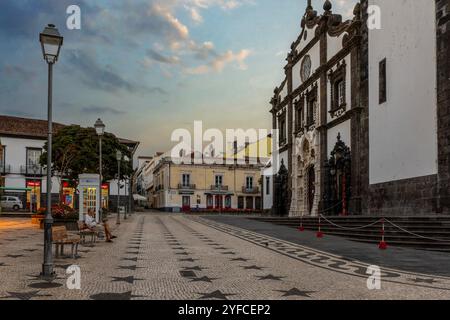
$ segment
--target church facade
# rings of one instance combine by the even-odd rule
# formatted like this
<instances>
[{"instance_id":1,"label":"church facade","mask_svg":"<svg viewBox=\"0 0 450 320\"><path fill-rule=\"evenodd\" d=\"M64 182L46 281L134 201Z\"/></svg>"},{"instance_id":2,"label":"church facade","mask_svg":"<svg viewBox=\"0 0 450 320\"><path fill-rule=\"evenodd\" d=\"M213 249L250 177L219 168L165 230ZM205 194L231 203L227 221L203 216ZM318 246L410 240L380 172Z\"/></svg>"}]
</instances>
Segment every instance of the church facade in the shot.
<instances>
[{"instance_id":1,"label":"church facade","mask_svg":"<svg viewBox=\"0 0 450 320\"><path fill-rule=\"evenodd\" d=\"M449 18L450 5L448 0L416 0L406 5L402 1L379 0L362 0L355 4L352 18L344 21L341 15L333 13L332 2L325 0L321 14L309 2L301 23L301 34L291 46L284 71L285 79L274 91L272 106L273 128L278 129L278 152L288 174L286 186L274 185L276 196L276 188L287 188L284 199L273 199L283 211L277 214L295 216L340 215L421 215L450 213L449 157L450 151L449 46L450 27ZM381 14L381 28L370 28L371 13L375 7Z\"/></svg>"}]
</instances>

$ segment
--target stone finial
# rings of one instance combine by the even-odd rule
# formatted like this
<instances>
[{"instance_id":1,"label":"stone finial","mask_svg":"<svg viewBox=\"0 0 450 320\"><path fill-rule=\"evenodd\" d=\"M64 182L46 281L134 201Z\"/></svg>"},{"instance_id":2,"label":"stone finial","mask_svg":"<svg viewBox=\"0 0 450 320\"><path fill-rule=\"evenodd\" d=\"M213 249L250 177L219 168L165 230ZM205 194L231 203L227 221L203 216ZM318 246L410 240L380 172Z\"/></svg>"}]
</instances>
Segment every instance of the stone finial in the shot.
<instances>
[{"instance_id":1,"label":"stone finial","mask_svg":"<svg viewBox=\"0 0 450 320\"><path fill-rule=\"evenodd\" d=\"M331 11L332 7L332 3L328 0L326 0L324 4L323 9L326 11Z\"/></svg>"}]
</instances>

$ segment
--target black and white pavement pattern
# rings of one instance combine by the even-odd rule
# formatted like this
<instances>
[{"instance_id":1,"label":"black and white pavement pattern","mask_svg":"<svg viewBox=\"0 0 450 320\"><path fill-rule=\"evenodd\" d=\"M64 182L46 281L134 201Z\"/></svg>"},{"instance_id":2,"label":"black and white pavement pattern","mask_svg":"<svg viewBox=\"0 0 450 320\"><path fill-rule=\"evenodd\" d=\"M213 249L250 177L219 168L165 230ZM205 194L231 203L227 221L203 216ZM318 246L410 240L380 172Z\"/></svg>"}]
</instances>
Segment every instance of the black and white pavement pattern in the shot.
<instances>
[{"instance_id":1,"label":"black and white pavement pattern","mask_svg":"<svg viewBox=\"0 0 450 320\"><path fill-rule=\"evenodd\" d=\"M78 260L68 257L55 259L55 268L58 277L50 284L37 278L41 268L43 232L22 219L0 219L0 299L38 300L42 299L141 300L195 300L199 299L228 300L274 300L367 299L450 299L450 277L400 271L393 268L381 268L381 290L371 290L367 288L368 264L340 256L205 218L157 213L135 214L113 231L119 237L112 243L99 242L93 247L81 247ZM81 290L68 290L66 281L68 277L65 270L72 265L79 265L81 273Z\"/></svg>"}]
</instances>

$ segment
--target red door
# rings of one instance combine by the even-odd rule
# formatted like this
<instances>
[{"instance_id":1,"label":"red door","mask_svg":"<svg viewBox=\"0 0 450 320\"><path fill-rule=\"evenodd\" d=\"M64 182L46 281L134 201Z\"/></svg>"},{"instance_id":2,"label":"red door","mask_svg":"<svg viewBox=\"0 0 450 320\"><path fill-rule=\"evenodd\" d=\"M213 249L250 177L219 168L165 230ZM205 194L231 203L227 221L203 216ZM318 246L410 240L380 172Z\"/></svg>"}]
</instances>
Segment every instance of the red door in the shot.
<instances>
[{"instance_id":1,"label":"red door","mask_svg":"<svg viewBox=\"0 0 450 320\"><path fill-rule=\"evenodd\" d=\"M216 199L215 204L215 208L218 209L222 209L223 207L223 196L216 196L215 201Z\"/></svg>"},{"instance_id":2,"label":"red door","mask_svg":"<svg viewBox=\"0 0 450 320\"><path fill-rule=\"evenodd\" d=\"M182 210L185 212L189 212L191 208L190 200L190 196L183 196L182 202L183 202L182 206Z\"/></svg>"}]
</instances>

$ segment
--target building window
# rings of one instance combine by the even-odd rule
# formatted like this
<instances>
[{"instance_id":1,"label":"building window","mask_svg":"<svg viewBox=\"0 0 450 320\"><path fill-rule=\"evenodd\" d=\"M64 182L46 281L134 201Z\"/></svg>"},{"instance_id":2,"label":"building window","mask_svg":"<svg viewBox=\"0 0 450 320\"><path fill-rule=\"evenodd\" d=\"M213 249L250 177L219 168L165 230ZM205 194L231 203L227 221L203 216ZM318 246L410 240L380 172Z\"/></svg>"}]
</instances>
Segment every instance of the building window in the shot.
<instances>
[{"instance_id":1,"label":"building window","mask_svg":"<svg viewBox=\"0 0 450 320\"><path fill-rule=\"evenodd\" d=\"M340 116L346 111L346 65L345 60L341 63L338 63L336 71L330 71L329 76L331 91L331 100L330 113L333 118Z\"/></svg>"},{"instance_id":2,"label":"building window","mask_svg":"<svg viewBox=\"0 0 450 320\"><path fill-rule=\"evenodd\" d=\"M253 188L253 177L247 177L246 180L246 186L247 190L252 190Z\"/></svg>"},{"instance_id":3,"label":"building window","mask_svg":"<svg viewBox=\"0 0 450 320\"><path fill-rule=\"evenodd\" d=\"M336 90L337 98L336 96L338 106L341 106L345 104L345 81L342 79L336 83Z\"/></svg>"},{"instance_id":4,"label":"building window","mask_svg":"<svg viewBox=\"0 0 450 320\"><path fill-rule=\"evenodd\" d=\"M182 185L183 187L187 187L190 186L190 174L183 174L182 177Z\"/></svg>"},{"instance_id":5,"label":"building window","mask_svg":"<svg viewBox=\"0 0 450 320\"><path fill-rule=\"evenodd\" d=\"M40 169L40 160L42 153L42 149L31 148L27 148L26 151L26 165L25 172L23 173L29 174L33 173L34 174L38 174Z\"/></svg>"},{"instance_id":6,"label":"building window","mask_svg":"<svg viewBox=\"0 0 450 320\"><path fill-rule=\"evenodd\" d=\"M383 104L383 103L387 102L387 62L385 57L379 64L379 104Z\"/></svg>"},{"instance_id":7,"label":"building window","mask_svg":"<svg viewBox=\"0 0 450 320\"><path fill-rule=\"evenodd\" d=\"M270 195L270 184L271 180L270 177L266 177L266 195Z\"/></svg>"},{"instance_id":8,"label":"building window","mask_svg":"<svg viewBox=\"0 0 450 320\"><path fill-rule=\"evenodd\" d=\"M296 132L301 131L304 125L304 119L303 121L304 113L304 97L302 96L296 105Z\"/></svg>"},{"instance_id":9,"label":"building window","mask_svg":"<svg viewBox=\"0 0 450 320\"><path fill-rule=\"evenodd\" d=\"M215 178L215 186L218 187L222 187L223 185L223 176L221 175L216 175Z\"/></svg>"},{"instance_id":10,"label":"building window","mask_svg":"<svg viewBox=\"0 0 450 320\"><path fill-rule=\"evenodd\" d=\"M308 101L308 105L307 120L307 126L309 127L315 124L315 120L314 117L316 106L317 101L316 99L312 99Z\"/></svg>"},{"instance_id":11,"label":"building window","mask_svg":"<svg viewBox=\"0 0 450 320\"><path fill-rule=\"evenodd\" d=\"M1 146L0 155L0 169L1 167L0 171L5 168L6 164L6 146Z\"/></svg>"}]
</instances>

